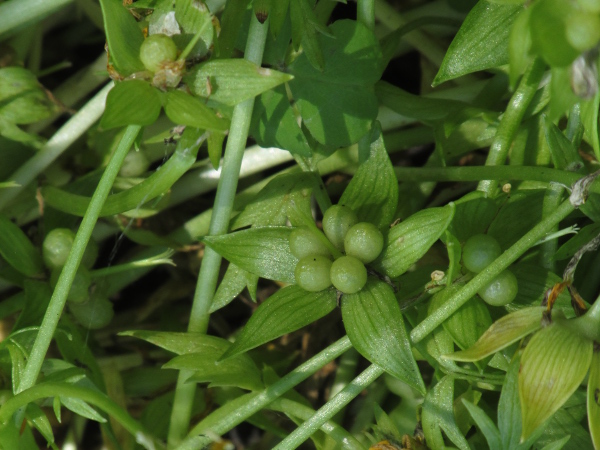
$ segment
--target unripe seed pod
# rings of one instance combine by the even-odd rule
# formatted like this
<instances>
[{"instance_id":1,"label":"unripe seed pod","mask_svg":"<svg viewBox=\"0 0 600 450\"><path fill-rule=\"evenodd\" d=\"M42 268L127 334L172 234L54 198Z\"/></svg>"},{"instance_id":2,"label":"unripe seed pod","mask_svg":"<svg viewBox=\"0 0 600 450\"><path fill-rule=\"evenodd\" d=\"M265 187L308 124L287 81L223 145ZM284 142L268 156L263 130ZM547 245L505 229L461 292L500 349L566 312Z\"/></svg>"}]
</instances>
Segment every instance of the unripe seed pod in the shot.
<instances>
[{"instance_id":1,"label":"unripe seed pod","mask_svg":"<svg viewBox=\"0 0 600 450\"><path fill-rule=\"evenodd\" d=\"M331 260L324 256L316 255L314 256L307 256L301 259L296 266L295 273L296 284L303 289L310 292L316 292L321 291L331 286L330 272L332 264Z\"/></svg>"},{"instance_id":2,"label":"unripe seed pod","mask_svg":"<svg viewBox=\"0 0 600 450\"><path fill-rule=\"evenodd\" d=\"M495 260L502 252L500 245L493 237L483 234L471 236L466 242L463 247L462 256L463 263L466 268L472 272L479 273Z\"/></svg>"},{"instance_id":3,"label":"unripe seed pod","mask_svg":"<svg viewBox=\"0 0 600 450\"><path fill-rule=\"evenodd\" d=\"M383 235L375 225L367 222L360 222L349 229L344 240L344 246L346 254L355 257L364 263L369 263L375 260L379 255L383 249L384 242Z\"/></svg>"},{"instance_id":4,"label":"unripe seed pod","mask_svg":"<svg viewBox=\"0 0 600 450\"><path fill-rule=\"evenodd\" d=\"M514 274L509 270L504 270L486 286L481 289L478 293L481 298L487 303L493 306L503 306L509 304L516 298L518 291L518 281Z\"/></svg>"},{"instance_id":5,"label":"unripe seed pod","mask_svg":"<svg viewBox=\"0 0 600 450\"><path fill-rule=\"evenodd\" d=\"M140 48L140 58L146 69L152 72L158 71L165 62L170 62L175 60L177 56L177 47L173 40L169 36L162 34L153 34L144 40Z\"/></svg>"},{"instance_id":6,"label":"unripe seed pod","mask_svg":"<svg viewBox=\"0 0 600 450\"><path fill-rule=\"evenodd\" d=\"M361 290L367 282L367 272L363 262L352 256L342 256L334 261L331 267L330 277L334 287L343 293L348 294L353 294Z\"/></svg>"},{"instance_id":7,"label":"unripe seed pod","mask_svg":"<svg viewBox=\"0 0 600 450\"><path fill-rule=\"evenodd\" d=\"M308 228L295 228L290 235L289 241L291 253L299 259L301 259L307 256L314 256L318 255L330 257L330 252L323 242Z\"/></svg>"},{"instance_id":8,"label":"unripe seed pod","mask_svg":"<svg viewBox=\"0 0 600 450\"><path fill-rule=\"evenodd\" d=\"M42 247L43 256L44 262L49 269L54 269L63 267L71 250L75 236L73 232L66 228L56 228L49 232L45 238Z\"/></svg>"},{"instance_id":9,"label":"unripe seed pod","mask_svg":"<svg viewBox=\"0 0 600 450\"><path fill-rule=\"evenodd\" d=\"M346 234L351 227L358 223L358 218L351 208L341 205L332 205L325 213L323 219L323 229L325 234L334 246L341 251L344 249L344 239Z\"/></svg>"}]
</instances>

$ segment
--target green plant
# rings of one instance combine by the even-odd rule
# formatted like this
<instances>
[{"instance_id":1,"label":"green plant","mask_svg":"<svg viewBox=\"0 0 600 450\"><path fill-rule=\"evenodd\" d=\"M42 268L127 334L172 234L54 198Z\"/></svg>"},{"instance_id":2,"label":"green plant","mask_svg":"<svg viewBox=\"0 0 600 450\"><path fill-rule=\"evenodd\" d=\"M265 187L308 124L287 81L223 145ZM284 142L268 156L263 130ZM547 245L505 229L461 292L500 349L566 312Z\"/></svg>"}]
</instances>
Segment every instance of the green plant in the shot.
<instances>
[{"instance_id":1,"label":"green plant","mask_svg":"<svg viewBox=\"0 0 600 450\"><path fill-rule=\"evenodd\" d=\"M600 289L599 186L596 169L600 158L598 66L600 7L597 0L389 1L271 0L47 0L0 0L0 324L6 333L0 340L0 450L78 447L210 449L241 436L243 448L295 449L308 440L318 450L402 448L579 449L600 448ZM67 58L76 66L67 73Z\"/></svg>"}]
</instances>

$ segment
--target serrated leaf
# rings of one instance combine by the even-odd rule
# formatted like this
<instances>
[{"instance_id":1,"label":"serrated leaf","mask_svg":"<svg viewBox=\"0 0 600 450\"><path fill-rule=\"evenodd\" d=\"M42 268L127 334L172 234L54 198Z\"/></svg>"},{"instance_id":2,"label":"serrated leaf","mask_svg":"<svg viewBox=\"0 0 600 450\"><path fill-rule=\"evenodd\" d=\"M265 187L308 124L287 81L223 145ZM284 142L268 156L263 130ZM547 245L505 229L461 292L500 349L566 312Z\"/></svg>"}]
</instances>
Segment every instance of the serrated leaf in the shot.
<instances>
[{"instance_id":1,"label":"serrated leaf","mask_svg":"<svg viewBox=\"0 0 600 450\"><path fill-rule=\"evenodd\" d=\"M139 51L144 38L142 31L133 17L120 1L116 0L100 0L104 22L107 41L110 54L110 60L119 74L123 76L128 76L136 72L144 71L145 69L139 57Z\"/></svg>"},{"instance_id":2,"label":"serrated leaf","mask_svg":"<svg viewBox=\"0 0 600 450\"><path fill-rule=\"evenodd\" d=\"M264 68L243 59L211 60L200 64L184 77L187 83L194 94L201 97L208 97L212 100L231 106L254 97L285 82L291 80L294 76L271 69Z\"/></svg>"},{"instance_id":3,"label":"serrated leaf","mask_svg":"<svg viewBox=\"0 0 600 450\"><path fill-rule=\"evenodd\" d=\"M384 144L380 124L377 122L372 131L369 139L370 143L368 159L360 165L340 199L339 204L351 207L357 215L360 221L367 221L382 229L390 224L394 216L398 203L398 182Z\"/></svg>"},{"instance_id":4,"label":"serrated leaf","mask_svg":"<svg viewBox=\"0 0 600 450\"><path fill-rule=\"evenodd\" d=\"M292 228L286 227L262 227L239 231L225 235L217 236L207 236L203 238L203 242L222 256L242 269L264 278L291 283L295 282L294 270L298 260L291 254L289 246L289 238Z\"/></svg>"},{"instance_id":5,"label":"serrated leaf","mask_svg":"<svg viewBox=\"0 0 600 450\"><path fill-rule=\"evenodd\" d=\"M445 207L431 208L417 212L402 222L392 227L384 236L385 240L384 247L381 255L373 264L385 274L393 278L401 275L423 256L440 237L451 222L454 214L455 206L451 204Z\"/></svg>"},{"instance_id":6,"label":"serrated leaf","mask_svg":"<svg viewBox=\"0 0 600 450\"><path fill-rule=\"evenodd\" d=\"M213 298L210 310L211 313L227 305L233 300L250 284L255 284L258 280L257 276L239 268L234 264L230 263L224 276Z\"/></svg>"},{"instance_id":7,"label":"serrated leaf","mask_svg":"<svg viewBox=\"0 0 600 450\"><path fill-rule=\"evenodd\" d=\"M337 306L335 290L329 289L318 292L307 292L297 286L288 286L278 291L259 306L243 329L233 345L222 357L222 359L229 358L249 350L286 334L297 330L329 314Z\"/></svg>"},{"instance_id":8,"label":"serrated leaf","mask_svg":"<svg viewBox=\"0 0 600 450\"><path fill-rule=\"evenodd\" d=\"M167 100L165 108L165 113L173 123L180 125L187 125L202 129L206 129L225 132L229 127L229 121L218 117L212 109L205 105L203 101L184 92L179 90L175 90L167 92Z\"/></svg>"},{"instance_id":9,"label":"serrated leaf","mask_svg":"<svg viewBox=\"0 0 600 450\"><path fill-rule=\"evenodd\" d=\"M522 438L527 438L541 425L557 411L579 386L587 373L592 361L593 345L592 341L583 338L562 326L556 324L552 324L535 334L527 346L521 358L521 368L519 378L519 390L522 413Z\"/></svg>"},{"instance_id":10,"label":"serrated leaf","mask_svg":"<svg viewBox=\"0 0 600 450\"><path fill-rule=\"evenodd\" d=\"M60 400L63 406L82 417L102 423L106 423L107 421L103 416L99 414L96 410L83 400L76 398L72 397L60 396Z\"/></svg>"},{"instance_id":11,"label":"serrated leaf","mask_svg":"<svg viewBox=\"0 0 600 450\"><path fill-rule=\"evenodd\" d=\"M466 407L477 426L485 437L490 449L491 450L502 450L502 444L499 431L494 422L482 409L470 402L463 399L462 403Z\"/></svg>"},{"instance_id":12,"label":"serrated leaf","mask_svg":"<svg viewBox=\"0 0 600 450\"><path fill-rule=\"evenodd\" d=\"M403 317L391 287L387 284L379 280L369 279L361 291L355 294L344 294L342 301L342 315L346 331L354 347L366 358L421 393L425 393L425 387L415 360L412 354L410 341L404 325Z\"/></svg>"},{"instance_id":13,"label":"serrated leaf","mask_svg":"<svg viewBox=\"0 0 600 450\"><path fill-rule=\"evenodd\" d=\"M473 346L466 350L457 352L450 355L445 355L447 359L458 361L472 362L477 361L491 355L528 335L541 327L542 314L545 309L544 307L529 307L514 312L504 316L492 324Z\"/></svg>"},{"instance_id":14,"label":"serrated leaf","mask_svg":"<svg viewBox=\"0 0 600 450\"><path fill-rule=\"evenodd\" d=\"M21 229L6 216L0 214L0 253L7 263L19 272L27 276L33 276L42 273L44 269L41 255Z\"/></svg>"},{"instance_id":15,"label":"serrated leaf","mask_svg":"<svg viewBox=\"0 0 600 450\"><path fill-rule=\"evenodd\" d=\"M591 438L595 448L600 448L600 352L596 349L593 355L588 381L587 394L587 408L588 422Z\"/></svg>"},{"instance_id":16,"label":"serrated leaf","mask_svg":"<svg viewBox=\"0 0 600 450\"><path fill-rule=\"evenodd\" d=\"M498 67L509 62L508 51L508 40L511 27L518 15L524 8L520 5L490 3L484 0L480 0L469 13L447 51L441 66L433 82L434 87L444 82L472 72Z\"/></svg>"},{"instance_id":17,"label":"serrated leaf","mask_svg":"<svg viewBox=\"0 0 600 450\"><path fill-rule=\"evenodd\" d=\"M334 37L333 39L321 34L318 37L323 53L327 55L322 71L315 68L309 61L305 54L301 55L288 67L295 78L288 84L291 90L304 124L314 138L322 144L334 147L347 146L356 142L367 133L378 112L377 99L373 91L373 85L381 77L381 51L373 33L359 22L347 20L340 20L331 25L329 29Z\"/></svg>"},{"instance_id":18,"label":"serrated leaf","mask_svg":"<svg viewBox=\"0 0 600 450\"><path fill-rule=\"evenodd\" d=\"M160 113L161 107L161 103L158 91L147 82L140 80L128 80L119 83L108 93L106 104L106 108L101 120L100 124L102 128L107 129L128 125L150 125L156 121Z\"/></svg>"}]
</instances>

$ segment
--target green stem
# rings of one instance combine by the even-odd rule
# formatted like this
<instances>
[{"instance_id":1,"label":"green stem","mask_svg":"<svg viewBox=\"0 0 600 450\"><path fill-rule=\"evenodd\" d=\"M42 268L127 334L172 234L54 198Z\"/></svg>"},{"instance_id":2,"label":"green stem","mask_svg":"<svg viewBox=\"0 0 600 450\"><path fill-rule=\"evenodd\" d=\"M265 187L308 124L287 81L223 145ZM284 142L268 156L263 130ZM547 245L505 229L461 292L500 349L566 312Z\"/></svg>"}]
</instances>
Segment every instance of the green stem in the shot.
<instances>
[{"instance_id":1,"label":"green stem","mask_svg":"<svg viewBox=\"0 0 600 450\"><path fill-rule=\"evenodd\" d=\"M175 266L174 262L169 258L174 254L174 250L170 249L169 250L158 255L151 257L122 264L107 267L91 271L90 276L94 279L112 275L123 272L129 272L129 271L141 268L151 268L160 265L167 264Z\"/></svg>"},{"instance_id":2,"label":"green stem","mask_svg":"<svg viewBox=\"0 0 600 450\"><path fill-rule=\"evenodd\" d=\"M216 193L213 212L209 229L209 235L219 235L227 233L237 187L242 160L246 144L254 102L254 98L238 104L234 107L230 130L224 156L221 176ZM205 332L208 326L209 312L216 287L222 257L207 246L203 258L193 302L188 330L195 332ZM190 374L186 371L181 371L177 383L168 436L169 447L178 444L188 431L196 384L184 382ZM261 65L268 29L268 22L262 25L253 14L251 21L244 58L257 65Z\"/></svg>"},{"instance_id":3,"label":"green stem","mask_svg":"<svg viewBox=\"0 0 600 450\"><path fill-rule=\"evenodd\" d=\"M335 377L330 390L329 397L331 398L336 395L351 382L355 375L360 355L356 349L352 348L341 356L337 369ZM333 418L334 422L341 423L344 415L340 413Z\"/></svg>"},{"instance_id":4,"label":"green stem","mask_svg":"<svg viewBox=\"0 0 600 450\"><path fill-rule=\"evenodd\" d=\"M545 63L540 58L536 58L531 64L523 76L506 109L503 115L497 130L486 160L486 166L503 165L507 159L509 150L524 115L532 99L538 88L546 67ZM485 192L489 195L493 195L497 188L497 182L494 180L484 180L479 183L478 190Z\"/></svg>"},{"instance_id":5,"label":"green stem","mask_svg":"<svg viewBox=\"0 0 600 450\"><path fill-rule=\"evenodd\" d=\"M330 400L314 414L311 418L306 421L286 438L276 446L272 450L289 450L297 448L305 441L327 421L356 397L367 387L386 371L377 366L372 365L366 369L338 394Z\"/></svg>"},{"instance_id":6,"label":"green stem","mask_svg":"<svg viewBox=\"0 0 600 450\"><path fill-rule=\"evenodd\" d=\"M21 392L32 387L35 383L64 307L67 296L101 210L125 157L142 127L130 124L127 128L98 184L88 208L75 236L72 248L59 278L43 319L31 351L25 368L21 376L21 381L17 389L17 393Z\"/></svg>"},{"instance_id":7,"label":"green stem","mask_svg":"<svg viewBox=\"0 0 600 450\"><path fill-rule=\"evenodd\" d=\"M570 329L574 333L587 339L600 343L600 298L599 296L589 310L583 316L573 319L556 319L561 325Z\"/></svg>"},{"instance_id":8,"label":"green stem","mask_svg":"<svg viewBox=\"0 0 600 450\"><path fill-rule=\"evenodd\" d=\"M0 423L7 423L16 411L34 401L45 398L51 398L59 396L70 397L79 399L96 406L120 423L125 429L138 439L142 439L148 443L152 442L156 445L160 445L142 425L131 417L128 413L105 394L99 391L86 388L71 384L52 382L45 382L31 388L14 396L6 401L0 409Z\"/></svg>"},{"instance_id":9,"label":"green stem","mask_svg":"<svg viewBox=\"0 0 600 450\"><path fill-rule=\"evenodd\" d=\"M493 262L444 303L440 308L436 310L414 328L411 333L411 338L414 343L418 343L439 326L483 287L492 281L495 277L540 240L550 230L558 223L570 214L575 209L567 199L552 213L534 227Z\"/></svg>"},{"instance_id":10,"label":"green stem","mask_svg":"<svg viewBox=\"0 0 600 450\"><path fill-rule=\"evenodd\" d=\"M375 27L375 5L374 0L357 0L357 21L363 24L369 29L373 31Z\"/></svg>"},{"instance_id":11,"label":"green stem","mask_svg":"<svg viewBox=\"0 0 600 450\"><path fill-rule=\"evenodd\" d=\"M177 450L197 449L213 441L209 438L199 439L198 435L202 434L216 436L224 434L250 417L315 373L327 364L348 350L352 347L349 338L345 336L311 358L259 393L250 393L232 401L213 412L194 427L190 432L187 439L179 446Z\"/></svg>"},{"instance_id":12,"label":"green stem","mask_svg":"<svg viewBox=\"0 0 600 450\"><path fill-rule=\"evenodd\" d=\"M107 95L114 83L110 83L99 92L65 124L60 128L44 146L44 147L7 179L14 181L21 186L13 188L0 190L0 211L11 201L32 181L41 173L73 143L84 134L100 117L103 113ZM1 6L21 2L9 2L1 5Z\"/></svg>"},{"instance_id":13,"label":"green stem","mask_svg":"<svg viewBox=\"0 0 600 450\"><path fill-rule=\"evenodd\" d=\"M73 2L73 0L19 0L17 1L10 1L0 4L0 38L3 39L17 31L20 27L40 21L49 16Z\"/></svg>"}]
</instances>

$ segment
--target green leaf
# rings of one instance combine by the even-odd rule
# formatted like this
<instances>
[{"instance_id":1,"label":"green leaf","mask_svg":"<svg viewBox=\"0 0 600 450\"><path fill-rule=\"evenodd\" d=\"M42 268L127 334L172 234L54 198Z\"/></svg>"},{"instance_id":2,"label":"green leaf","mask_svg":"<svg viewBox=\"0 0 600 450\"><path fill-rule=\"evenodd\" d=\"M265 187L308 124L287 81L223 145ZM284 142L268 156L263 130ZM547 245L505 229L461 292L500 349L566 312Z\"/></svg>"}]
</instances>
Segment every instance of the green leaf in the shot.
<instances>
[{"instance_id":1,"label":"green leaf","mask_svg":"<svg viewBox=\"0 0 600 450\"><path fill-rule=\"evenodd\" d=\"M275 1L271 0L270 2L269 21L269 29L273 37L276 39L284 24L287 14L290 2L290 0L279 0Z\"/></svg>"},{"instance_id":2,"label":"green leaf","mask_svg":"<svg viewBox=\"0 0 600 450\"><path fill-rule=\"evenodd\" d=\"M86 402L78 398L62 396L60 396L60 400L63 406L80 416L92 420L102 423L106 423L108 421L101 415L92 407Z\"/></svg>"},{"instance_id":3,"label":"green leaf","mask_svg":"<svg viewBox=\"0 0 600 450\"><path fill-rule=\"evenodd\" d=\"M311 5L308 0L290 0L290 13L292 29L292 40L294 49L298 50L301 44L303 53L311 64L317 70L322 71L325 64L324 52L321 43L318 38L320 32L324 32L324 27L320 25ZM273 3L279 2L277 0Z\"/></svg>"},{"instance_id":4,"label":"green leaf","mask_svg":"<svg viewBox=\"0 0 600 450\"><path fill-rule=\"evenodd\" d=\"M218 118L213 110L205 105L203 101L180 90L174 90L167 93L167 100L165 108L165 113L173 123L180 125L187 125L202 129L206 129L218 131L226 131L229 127L229 121L224 119Z\"/></svg>"},{"instance_id":5,"label":"green leaf","mask_svg":"<svg viewBox=\"0 0 600 450\"><path fill-rule=\"evenodd\" d=\"M600 448L600 351L596 350L593 355L590 372L588 380L587 395L587 407L588 423L591 437L595 448Z\"/></svg>"},{"instance_id":6,"label":"green leaf","mask_svg":"<svg viewBox=\"0 0 600 450\"><path fill-rule=\"evenodd\" d=\"M548 444L544 446L541 450L561 450L569 440L572 437L568 435L558 440Z\"/></svg>"},{"instance_id":7,"label":"green leaf","mask_svg":"<svg viewBox=\"0 0 600 450\"><path fill-rule=\"evenodd\" d=\"M214 33L213 22L213 17L205 3L203 1L189 0L178 0L175 4L175 17L180 27L182 32L171 36L178 48L183 49L199 34L199 38L187 58L200 58L206 55L209 51L212 45Z\"/></svg>"},{"instance_id":8,"label":"green leaf","mask_svg":"<svg viewBox=\"0 0 600 450\"><path fill-rule=\"evenodd\" d=\"M221 32L218 38L218 42L215 46L219 59L230 58L232 56L238 36L243 26L244 20L250 0L230 0L225 3L225 7L221 19Z\"/></svg>"},{"instance_id":9,"label":"green leaf","mask_svg":"<svg viewBox=\"0 0 600 450\"><path fill-rule=\"evenodd\" d=\"M544 132L555 168L563 170L573 170L583 166L583 161L573 144L548 117L544 117Z\"/></svg>"},{"instance_id":10,"label":"green leaf","mask_svg":"<svg viewBox=\"0 0 600 450\"><path fill-rule=\"evenodd\" d=\"M532 4L529 22L530 26L532 42L532 52L540 54L547 63L552 66L564 67L570 64L580 53L570 45L566 36L566 19L570 14L573 7L567 2L560 0L545 0Z\"/></svg>"},{"instance_id":11,"label":"green leaf","mask_svg":"<svg viewBox=\"0 0 600 450\"><path fill-rule=\"evenodd\" d=\"M44 269L41 255L21 229L14 223L4 215L0 215L0 254L5 259L8 264L21 273L27 276L33 276L42 273Z\"/></svg>"},{"instance_id":12,"label":"green leaf","mask_svg":"<svg viewBox=\"0 0 600 450\"><path fill-rule=\"evenodd\" d=\"M461 450L469 450L470 448L465 438L458 428L456 424L453 411L454 391L454 379L449 376L445 376L426 394L422 410L422 425L428 447L434 449L445 449L445 445L441 430L443 430L453 443Z\"/></svg>"},{"instance_id":13,"label":"green leaf","mask_svg":"<svg viewBox=\"0 0 600 450\"><path fill-rule=\"evenodd\" d=\"M398 203L398 183L390 160L384 144L380 125L377 121L369 137L369 158L360 165L340 199L339 204L351 207L357 215L360 221L364 221L372 223L381 229L388 226L394 217Z\"/></svg>"},{"instance_id":14,"label":"green leaf","mask_svg":"<svg viewBox=\"0 0 600 450\"><path fill-rule=\"evenodd\" d=\"M480 0L468 14L456 36L450 45L439 70L433 82L434 86L466 74L500 66L509 63L508 47L509 35L511 27L518 15L524 8L520 5L490 3L484 0Z\"/></svg>"},{"instance_id":15,"label":"green leaf","mask_svg":"<svg viewBox=\"0 0 600 450\"><path fill-rule=\"evenodd\" d=\"M248 286L254 284L258 281L258 277L246 271L241 269L234 264L230 263L224 276L214 296L210 311L211 313L227 305L233 300Z\"/></svg>"},{"instance_id":16,"label":"green leaf","mask_svg":"<svg viewBox=\"0 0 600 450\"><path fill-rule=\"evenodd\" d=\"M161 108L161 101L157 90L147 82L140 80L128 80L119 83L109 92L106 102L106 108L101 120L100 124L102 128L107 129L128 125L149 125L155 122L158 118Z\"/></svg>"},{"instance_id":17,"label":"green leaf","mask_svg":"<svg viewBox=\"0 0 600 450\"><path fill-rule=\"evenodd\" d=\"M481 408L466 400L464 398L462 402L469 412L474 421L485 437L490 449L491 450L502 450L502 444L499 431L492 420Z\"/></svg>"},{"instance_id":18,"label":"green leaf","mask_svg":"<svg viewBox=\"0 0 600 450\"><path fill-rule=\"evenodd\" d=\"M509 74L511 87L515 87L520 75L524 73L526 69L530 64L532 59L531 52L531 33L529 20L531 15L532 8L526 8L519 13L513 24L509 34L509 41L508 45L509 57Z\"/></svg>"},{"instance_id":19,"label":"green leaf","mask_svg":"<svg viewBox=\"0 0 600 450\"><path fill-rule=\"evenodd\" d=\"M349 20L340 20L331 25L329 29L333 35L333 39L322 35L318 36L323 53L327 55L322 71L315 68L309 61L305 54L301 55L288 67L295 78L289 85L304 124L318 142L334 147L347 146L356 142L367 133L378 112L378 103L372 87L381 75L381 51L373 33L360 23Z\"/></svg>"},{"instance_id":20,"label":"green leaf","mask_svg":"<svg viewBox=\"0 0 600 450\"><path fill-rule=\"evenodd\" d=\"M125 77L137 72L146 70L139 58L139 51L144 38L143 34L134 17L128 11L119 0L100 0L109 52L110 60L119 74Z\"/></svg>"},{"instance_id":21,"label":"green leaf","mask_svg":"<svg viewBox=\"0 0 600 450\"><path fill-rule=\"evenodd\" d=\"M523 262L514 265L511 271L515 274L518 282L518 293L510 307L510 309L515 307L519 308L523 306L532 306L541 304L547 289L551 286L562 281L561 277L537 264ZM559 308L567 310L571 310L571 300L569 294L564 290L559 296L554 306L555 309Z\"/></svg>"},{"instance_id":22,"label":"green leaf","mask_svg":"<svg viewBox=\"0 0 600 450\"><path fill-rule=\"evenodd\" d=\"M231 106L249 99L292 79L291 75L258 66L249 61L242 59L214 60L196 66L184 79L194 94L201 97L208 97L212 100ZM209 93L209 84L211 88Z\"/></svg>"},{"instance_id":23,"label":"green leaf","mask_svg":"<svg viewBox=\"0 0 600 450\"><path fill-rule=\"evenodd\" d=\"M520 358L517 353L511 362L507 371L502 388L498 405L498 419L497 421L503 449L509 449L516 448L519 443L521 435L521 414L518 387L518 375L520 367Z\"/></svg>"},{"instance_id":24,"label":"green leaf","mask_svg":"<svg viewBox=\"0 0 600 450\"><path fill-rule=\"evenodd\" d=\"M384 236L385 240L384 249L380 257L373 263L377 268L390 277L396 277L402 274L421 258L440 237L451 222L454 214L455 206L451 204L445 207L430 208L417 212L399 224L392 227Z\"/></svg>"},{"instance_id":25,"label":"green leaf","mask_svg":"<svg viewBox=\"0 0 600 450\"><path fill-rule=\"evenodd\" d=\"M342 315L346 331L354 347L366 358L421 393L425 393L425 387L418 368L412 354L410 341L404 325L404 321L392 289L389 285L379 280L369 279L363 289L355 294L344 294L342 301Z\"/></svg>"},{"instance_id":26,"label":"green leaf","mask_svg":"<svg viewBox=\"0 0 600 450\"><path fill-rule=\"evenodd\" d=\"M584 125L584 135L587 141L592 147L595 155L597 159L600 158L600 140L598 132L598 126L600 102L600 90L591 101L581 102L581 119Z\"/></svg>"},{"instance_id":27,"label":"green leaf","mask_svg":"<svg viewBox=\"0 0 600 450\"><path fill-rule=\"evenodd\" d=\"M233 345L221 358L225 359L240 354L288 333L295 331L329 314L336 306L336 295L335 290L330 289L318 292L307 292L295 285L283 288L278 291L259 306L243 329Z\"/></svg>"},{"instance_id":28,"label":"green leaf","mask_svg":"<svg viewBox=\"0 0 600 450\"><path fill-rule=\"evenodd\" d=\"M32 422L34 426L46 440L50 444L54 444L54 437L51 425L46 415L37 404L33 403L29 403L26 408L26 416L28 420Z\"/></svg>"},{"instance_id":29,"label":"green leaf","mask_svg":"<svg viewBox=\"0 0 600 450\"><path fill-rule=\"evenodd\" d=\"M291 254L289 246L289 238L292 228L286 227L259 227L219 236L207 236L202 239L205 244L242 269L264 278L291 283L295 283L294 271L298 260Z\"/></svg>"},{"instance_id":30,"label":"green leaf","mask_svg":"<svg viewBox=\"0 0 600 450\"><path fill-rule=\"evenodd\" d=\"M258 97L255 103L250 132L260 146L265 147L274 147L288 150L290 153L307 157L311 156L312 151L304 134L297 121L284 88L280 86L264 93Z\"/></svg>"},{"instance_id":31,"label":"green leaf","mask_svg":"<svg viewBox=\"0 0 600 450\"><path fill-rule=\"evenodd\" d=\"M542 312L546 309L543 307L530 307L518 310L505 316L494 322L472 347L467 350L457 352L450 355L446 355L446 358L458 361L473 362L484 358L506 347L533 332L541 327Z\"/></svg>"},{"instance_id":32,"label":"green leaf","mask_svg":"<svg viewBox=\"0 0 600 450\"><path fill-rule=\"evenodd\" d=\"M25 305L14 326L13 331L29 327L40 325L44 316L52 294L52 290L47 282L36 280L26 279L24 283Z\"/></svg>"},{"instance_id":33,"label":"green leaf","mask_svg":"<svg viewBox=\"0 0 600 450\"><path fill-rule=\"evenodd\" d=\"M456 210L451 225L448 227L460 242L464 242L470 237L479 234L484 234L497 213L498 208L495 202L480 191L475 191L466 195L459 200L455 202Z\"/></svg>"},{"instance_id":34,"label":"green leaf","mask_svg":"<svg viewBox=\"0 0 600 450\"><path fill-rule=\"evenodd\" d=\"M582 338L571 331L557 324L552 324L535 334L527 346L522 356L519 380L519 389L522 412L522 438L527 438L541 425L557 411L579 386L587 373L592 361L593 345L592 341Z\"/></svg>"},{"instance_id":35,"label":"green leaf","mask_svg":"<svg viewBox=\"0 0 600 450\"><path fill-rule=\"evenodd\" d=\"M209 158L212 165L215 170L217 170L219 166L222 155L223 149L223 145L225 138L225 133L215 132L208 132L207 142Z\"/></svg>"}]
</instances>

